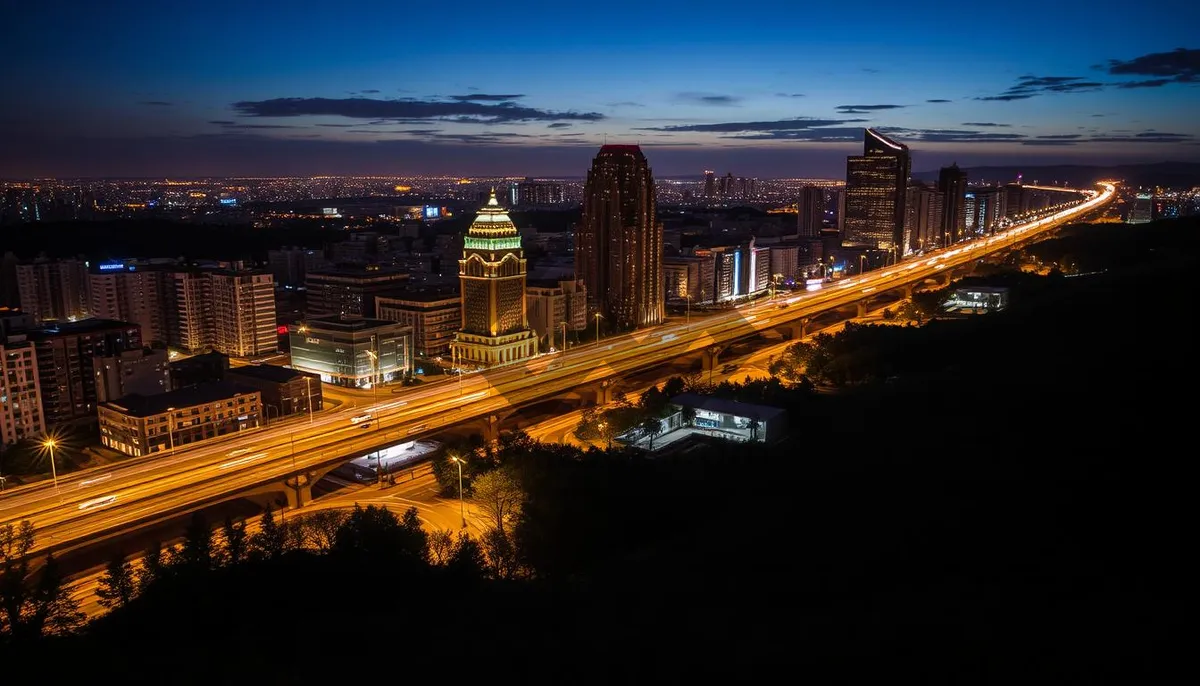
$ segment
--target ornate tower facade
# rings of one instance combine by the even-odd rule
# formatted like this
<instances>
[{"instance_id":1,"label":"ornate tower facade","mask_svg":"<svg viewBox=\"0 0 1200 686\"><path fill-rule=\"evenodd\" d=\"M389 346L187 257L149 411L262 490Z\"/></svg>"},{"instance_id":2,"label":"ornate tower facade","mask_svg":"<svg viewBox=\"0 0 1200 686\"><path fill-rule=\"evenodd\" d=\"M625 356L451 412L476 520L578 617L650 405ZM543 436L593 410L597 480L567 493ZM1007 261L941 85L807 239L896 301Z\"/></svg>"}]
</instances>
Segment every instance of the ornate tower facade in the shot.
<instances>
[{"instance_id":1,"label":"ornate tower facade","mask_svg":"<svg viewBox=\"0 0 1200 686\"><path fill-rule=\"evenodd\" d=\"M500 207L493 191L486 206L480 210L464 239L463 257L459 260L462 307L462 321L452 348L459 367L487 367L512 362L531 357L537 353L537 337L528 325L525 294L526 284L526 264L518 231L504 209Z\"/></svg>"}]
</instances>

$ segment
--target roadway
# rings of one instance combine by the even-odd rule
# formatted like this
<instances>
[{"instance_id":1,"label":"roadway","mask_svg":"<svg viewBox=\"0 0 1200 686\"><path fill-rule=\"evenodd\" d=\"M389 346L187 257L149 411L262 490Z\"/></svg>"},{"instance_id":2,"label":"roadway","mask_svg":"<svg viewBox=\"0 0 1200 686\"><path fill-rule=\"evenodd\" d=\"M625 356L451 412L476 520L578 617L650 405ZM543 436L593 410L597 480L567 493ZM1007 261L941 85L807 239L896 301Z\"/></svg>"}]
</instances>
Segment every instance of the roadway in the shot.
<instances>
[{"instance_id":1,"label":"roadway","mask_svg":"<svg viewBox=\"0 0 1200 686\"><path fill-rule=\"evenodd\" d=\"M750 304L691 322L675 322L610 338L525 362L413 387L356 407L344 407L312 417L295 417L258 429L165 453L158 453L59 478L61 497L47 481L13 489L0 496L0 522L30 519L38 532L37 549L68 550L133 527L278 484L293 474L319 470L382 446L435 433L452 424L505 413L517 407L621 375L870 298L874 294L920 282L1012 246L1094 210L1112 199L1116 188L1106 184L1087 201L992 236L926 254L894 266L832 283L817 291ZM370 413L372 419L355 424L350 419Z\"/></svg>"}]
</instances>

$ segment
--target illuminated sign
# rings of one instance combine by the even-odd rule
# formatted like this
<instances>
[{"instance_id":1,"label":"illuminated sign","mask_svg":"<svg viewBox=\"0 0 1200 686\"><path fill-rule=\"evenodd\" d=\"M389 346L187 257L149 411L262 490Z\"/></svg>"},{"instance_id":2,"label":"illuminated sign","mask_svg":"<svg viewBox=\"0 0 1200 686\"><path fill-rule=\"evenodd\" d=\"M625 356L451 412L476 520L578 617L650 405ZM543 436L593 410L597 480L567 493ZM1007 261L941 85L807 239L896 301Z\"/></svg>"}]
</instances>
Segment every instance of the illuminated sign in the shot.
<instances>
[{"instance_id":1,"label":"illuminated sign","mask_svg":"<svg viewBox=\"0 0 1200 686\"><path fill-rule=\"evenodd\" d=\"M222 198L218 200L220 204L226 206L237 206L237 198Z\"/></svg>"},{"instance_id":2,"label":"illuminated sign","mask_svg":"<svg viewBox=\"0 0 1200 686\"><path fill-rule=\"evenodd\" d=\"M428 219L440 218L440 208L436 206L424 206L423 211L423 216Z\"/></svg>"},{"instance_id":3,"label":"illuminated sign","mask_svg":"<svg viewBox=\"0 0 1200 686\"><path fill-rule=\"evenodd\" d=\"M97 266L100 271L110 271L123 270L125 266L124 262L117 261L115 262L109 262L101 263Z\"/></svg>"},{"instance_id":4,"label":"illuminated sign","mask_svg":"<svg viewBox=\"0 0 1200 686\"><path fill-rule=\"evenodd\" d=\"M338 214L338 208L322 208L322 214L326 216L333 216Z\"/></svg>"}]
</instances>

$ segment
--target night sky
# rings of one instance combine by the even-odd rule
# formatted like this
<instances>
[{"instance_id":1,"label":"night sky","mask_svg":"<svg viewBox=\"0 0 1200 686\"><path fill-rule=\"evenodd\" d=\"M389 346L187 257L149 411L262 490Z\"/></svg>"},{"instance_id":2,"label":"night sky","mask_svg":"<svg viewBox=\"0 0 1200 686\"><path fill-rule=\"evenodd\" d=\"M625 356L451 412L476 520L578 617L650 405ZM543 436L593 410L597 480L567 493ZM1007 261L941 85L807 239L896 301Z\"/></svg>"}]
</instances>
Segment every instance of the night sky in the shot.
<instances>
[{"instance_id":1,"label":"night sky","mask_svg":"<svg viewBox=\"0 0 1200 686\"><path fill-rule=\"evenodd\" d=\"M916 171L955 161L967 165L1200 160L1200 1L1164 0L1148 3L1065 0L1035 3L707 1L333 3L213 2L194 4L123 0L117 3L26 3L10 14L0 52L5 104L0 110L0 177L331 174L581 175L601 142L642 144L658 175L697 174L706 168L743 175L840 177L864 126L875 126L912 146Z\"/></svg>"}]
</instances>

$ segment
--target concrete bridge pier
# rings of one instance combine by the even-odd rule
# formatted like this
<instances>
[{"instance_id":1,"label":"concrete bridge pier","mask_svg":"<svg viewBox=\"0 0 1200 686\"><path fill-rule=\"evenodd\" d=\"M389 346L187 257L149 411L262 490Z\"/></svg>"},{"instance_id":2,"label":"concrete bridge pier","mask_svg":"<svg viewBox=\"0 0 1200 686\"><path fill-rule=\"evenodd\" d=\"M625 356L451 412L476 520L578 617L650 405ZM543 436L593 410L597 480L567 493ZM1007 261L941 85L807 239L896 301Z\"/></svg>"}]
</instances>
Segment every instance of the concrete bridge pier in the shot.
<instances>
[{"instance_id":1,"label":"concrete bridge pier","mask_svg":"<svg viewBox=\"0 0 1200 686\"><path fill-rule=\"evenodd\" d=\"M711 346L702 352L702 370L710 373L719 366L719 356L724 351L724 347L720 346Z\"/></svg>"},{"instance_id":2,"label":"concrete bridge pier","mask_svg":"<svg viewBox=\"0 0 1200 686\"><path fill-rule=\"evenodd\" d=\"M856 318L862 318L866 316L868 311L868 304L866 300L861 300L856 302Z\"/></svg>"},{"instance_id":3,"label":"concrete bridge pier","mask_svg":"<svg viewBox=\"0 0 1200 686\"><path fill-rule=\"evenodd\" d=\"M779 330L787 340L799 340L805 338L807 335L810 318L803 318L780 326Z\"/></svg>"},{"instance_id":4,"label":"concrete bridge pier","mask_svg":"<svg viewBox=\"0 0 1200 686\"><path fill-rule=\"evenodd\" d=\"M312 472L306 472L286 477L283 483L287 501L288 509L297 509L313 501L312 487L321 477Z\"/></svg>"},{"instance_id":5,"label":"concrete bridge pier","mask_svg":"<svg viewBox=\"0 0 1200 686\"><path fill-rule=\"evenodd\" d=\"M904 298L907 300L911 300L914 292L914 285L910 283L911 284L906 284L903 288Z\"/></svg>"}]
</instances>

